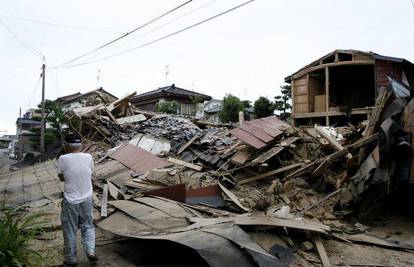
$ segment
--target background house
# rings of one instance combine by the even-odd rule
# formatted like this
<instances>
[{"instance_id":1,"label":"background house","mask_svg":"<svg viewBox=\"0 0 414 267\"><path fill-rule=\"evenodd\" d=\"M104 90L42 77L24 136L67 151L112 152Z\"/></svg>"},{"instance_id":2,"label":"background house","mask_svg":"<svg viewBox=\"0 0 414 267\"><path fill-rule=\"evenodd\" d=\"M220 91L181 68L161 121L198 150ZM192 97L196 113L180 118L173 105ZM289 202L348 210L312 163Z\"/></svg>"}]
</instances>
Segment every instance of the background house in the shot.
<instances>
[{"instance_id":1,"label":"background house","mask_svg":"<svg viewBox=\"0 0 414 267\"><path fill-rule=\"evenodd\" d=\"M37 154L40 152L33 145L33 137L36 135L33 131L33 129L39 129L41 126L41 122L32 118L33 112L30 110L23 115L23 117L16 120L16 129L17 141L12 149L11 153L14 154L17 159L23 159L27 153Z\"/></svg>"},{"instance_id":2,"label":"background house","mask_svg":"<svg viewBox=\"0 0 414 267\"><path fill-rule=\"evenodd\" d=\"M306 125L316 123L328 125L335 123L341 123L347 120L357 122L367 119L371 113L374 105L377 92L380 87L389 85L388 75L408 86L414 86L414 65L406 59L379 55L372 52L365 52L354 50L336 50L318 59L289 76L285 78L285 82L290 83L292 87L292 118L297 125Z\"/></svg>"},{"instance_id":3,"label":"background house","mask_svg":"<svg viewBox=\"0 0 414 267\"><path fill-rule=\"evenodd\" d=\"M74 94L63 96L56 99L55 101L59 103L63 106L64 111L72 110L75 108L79 108L81 107L97 105L101 103L108 104L117 100L118 98L105 90L101 86L101 88L96 89L83 94L79 92Z\"/></svg>"},{"instance_id":4,"label":"background house","mask_svg":"<svg viewBox=\"0 0 414 267\"><path fill-rule=\"evenodd\" d=\"M199 93L181 88L175 86L174 84L168 86L162 87L155 90L144 93L136 96L132 98L131 103L136 107L142 110L146 111L150 111L154 112L156 108L156 104L162 101L174 101L178 102L179 106L178 113L182 115L190 115L192 116L196 114L197 107L197 103L201 103L207 100L213 99L210 96Z\"/></svg>"},{"instance_id":5,"label":"background house","mask_svg":"<svg viewBox=\"0 0 414 267\"><path fill-rule=\"evenodd\" d=\"M214 123L221 123L219 116L219 112L221 111L223 105L223 101L222 100L212 99L204 104L204 109L203 107L204 115L204 120Z\"/></svg>"}]
</instances>

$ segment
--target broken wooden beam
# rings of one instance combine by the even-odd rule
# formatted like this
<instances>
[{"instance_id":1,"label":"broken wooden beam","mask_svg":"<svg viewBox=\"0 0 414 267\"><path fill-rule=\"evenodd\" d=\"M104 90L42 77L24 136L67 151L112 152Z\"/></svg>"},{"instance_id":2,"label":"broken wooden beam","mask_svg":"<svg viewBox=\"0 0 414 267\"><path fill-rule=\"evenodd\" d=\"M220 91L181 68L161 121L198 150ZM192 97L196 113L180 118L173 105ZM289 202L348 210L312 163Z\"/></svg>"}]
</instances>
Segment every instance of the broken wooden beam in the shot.
<instances>
[{"instance_id":1,"label":"broken wooden beam","mask_svg":"<svg viewBox=\"0 0 414 267\"><path fill-rule=\"evenodd\" d=\"M225 187L219 183L218 184L225 195L229 198L241 209L246 212L250 211L249 210L248 208L244 207L235 195L229 190Z\"/></svg>"},{"instance_id":2,"label":"broken wooden beam","mask_svg":"<svg viewBox=\"0 0 414 267\"><path fill-rule=\"evenodd\" d=\"M265 152L253 160L252 162L256 164L264 163L266 161L270 159L279 153L287 147L292 144L300 138L297 137L289 137L278 144L274 147Z\"/></svg>"},{"instance_id":3,"label":"broken wooden beam","mask_svg":"<svg viewBox=\"0 0 414 267\"><path fill-rule=\"evenodd\" d=\"M194 142L199 138L200 138L200 135L197 135L197 134L185 144L178 150L177 155L179 155L183 152Z\"/></svg>"},{"instance_id":4,"label":"broken wooden beam","mask_svg":"<svg viewBox=\"0 0 414 267\"><path fill-rule=\"evenodd\" d=\"M325 267L330 267L332 266L327 255L326 251L322 242L322 240L319 235L314 238L314 241L317 251L322 262L322 266Z\"/></svg>"},{"instance_id":5,"label":"broken wooden beam","mask_svg":"<svg viewBox=\"0 0 414 267\"><path fill-rule=\"evenodd\" d=\"M331 145L334 148L339 151L343 150L345 148L340 144L327 132L321 126L315 125L314 127L317 133L327 140ZM352 158L352 154L348 153L346 156L347 159L351 159Z\"/></svg>"},{"instance_id":6,"label":"broken wooden beam","mask_svg":"<svg viewBox=\"0 0 414 267\"><path fill-rule=\"evenodd\" d=\"M101 203L101 216L103 217L107 217L107 207L108 191L108 186L106 183L103 188L103 191Z\"/></svg>"},{"instance_id":7,"label":"broken wooden beam","mask_svg":"<svg viewBox=\"0 0 414 267\"><path fill-rule=\"evenodd\" d=\"M174 164L181 165L179 166L184 166L191 169L198 171L201 171L203 168L203 166L198 165L186 162L178 159L172 158L171 157L167 160L170 162Z\"/></svg>"},{"instance_id":8,"label":"broken wooden beam","mask_svg":"<svg viewBox=\"0 0 414 267\"><path fill-rule=\"evenodd\" d=\"M302 164L304 163L296 163L291 165L290 165L265 173L252 177L239 181L238 184L240 185L248 183L262 179L279 174L284 172L298 168L304 165Z\"/></svg>"}]
</instances>

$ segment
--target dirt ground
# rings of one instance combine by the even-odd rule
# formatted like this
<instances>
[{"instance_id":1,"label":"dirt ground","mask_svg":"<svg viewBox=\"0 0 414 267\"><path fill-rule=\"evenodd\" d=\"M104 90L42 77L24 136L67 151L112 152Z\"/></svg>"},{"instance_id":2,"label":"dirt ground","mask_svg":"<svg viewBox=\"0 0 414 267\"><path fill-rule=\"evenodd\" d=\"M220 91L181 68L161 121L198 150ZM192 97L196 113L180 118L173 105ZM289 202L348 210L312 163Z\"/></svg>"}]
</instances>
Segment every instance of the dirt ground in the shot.
<instances>
[{"instance_id":1,"label":"dirt ground","mask_svg":"<svg viewBox=\"0 0 414 267\"><path fill-rule=\"evenodd\" d=\"M49 220L51 230L32 242L32 247L47 257L46 266L60 266L63 260L62 252L63 242L60 226L60 207L63 185L57 178L54 162L50 161L12 172L7 172L7 166L13 162L2 155L0 157L3 173L0 173L0 197L9 204L16 205L28 205L31 211L45 211L50 213ZM121 239L96 227L96 244L97 254L100 258L99 264L94 266L206 266L205 262L191 249L166 241L145 241ZM330 239L324 239L323 242L331 263L335 266L414 266L414 254L410 251L382 248L377 246L357 244L351 244L341 241ZM403 213L391 206L376 215L371 224L370 232L381 237L390 237L414 246L414 224L408 213ZM315 251L305 253L297 252L291 266L321 266L319 258ZM84 252L78 234L78 266L90 266ZM95 218L100 219L97 211Z\"/></svg>"}]
</instances>

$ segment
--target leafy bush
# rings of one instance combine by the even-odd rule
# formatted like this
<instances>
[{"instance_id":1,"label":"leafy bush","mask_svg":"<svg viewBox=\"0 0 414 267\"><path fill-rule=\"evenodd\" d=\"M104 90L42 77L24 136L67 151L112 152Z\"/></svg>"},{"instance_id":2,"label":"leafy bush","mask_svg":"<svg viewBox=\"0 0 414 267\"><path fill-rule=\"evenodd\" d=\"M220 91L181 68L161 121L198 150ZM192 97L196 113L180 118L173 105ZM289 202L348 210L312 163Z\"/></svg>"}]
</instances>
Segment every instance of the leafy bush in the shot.
<instances>
[{"instance_id":1,"label":"leafy bush","mask_svg":"<svg viewBox=\"0 0 414 267\"><path fill-rule=\"evenodd\" d=\"M223 99L223 105L219 115L220 120L225 123L230 122L237 122L239 117L239 112L244 110L244 105L240 100L239 98L230 94L227 94Z\"/></svg>"},{"instance_id":2,"label":"leafy bush","mask_svg":"<svg viewBox=\"0 0 414 267\"><path fill-rule=\"evenodd\" d=\"M29 215L28 213L18 208L5 207L3 203L0 208L0 266L38 266L45 262L45 258L37 252L31 249L30 250L29 242L34 239L34 237L42 232L42 226L44 222L40 219L45 215L38 213Z\"/></svg>"},{"instance_id":3,"label":"leafy bush","mask_svg":"<svg viewBox=\"0 0 414 267\"><path fill-rule=\"evenodd\" d=\"M156 104L155 111L169 114L177 114L178 109L178 105L177 101L161 101Z\"/></svg>"},{"instance_id":4,"label":"leafy bush","mask_svg":"<svg viewBox=\"0 0 414 267\"><path fill-rule=\"evenodd\" d=\"M265 97L259 97L254 103L254 113L258 119L259 118L270 116L272 115L274 110L274 106L272 102L268 99Z\"/></svg>"}]
</instances>

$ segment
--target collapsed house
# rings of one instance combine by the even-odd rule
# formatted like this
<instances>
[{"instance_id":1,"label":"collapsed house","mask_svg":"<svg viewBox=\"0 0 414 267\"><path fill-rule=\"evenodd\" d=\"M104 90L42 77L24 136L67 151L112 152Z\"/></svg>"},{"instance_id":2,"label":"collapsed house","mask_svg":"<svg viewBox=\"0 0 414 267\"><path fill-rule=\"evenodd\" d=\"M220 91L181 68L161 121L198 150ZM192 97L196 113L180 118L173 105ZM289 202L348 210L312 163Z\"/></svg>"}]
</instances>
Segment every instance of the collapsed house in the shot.
<instances>
[{"instance_id":1,"label":"collapsed house","mask_svg":"<svg viewBox=\"0 0 414 267\"><path fill-rule=\"evenodd\" d=\"M202 103L205 101L213 99L210 96L192 91L188 90L176 86L173 84L168 86L162 87L136 96L130 101L134 106L142 110L152 112L156 111L156 105L161 101L176 101L178 104L178 108L177 113L181 115L187 115L194 116L197 111L197 103Z\"/></svg>"},{"instance_id":2,"label":"collapsed house","mask_svg":"<svg viewBox=\"0 0 414 267\"><path fill-rule=\"evenodd\" d=\"M107 91L100 87L100 88L84 93L80 93L80 92L60 97L58 97L55 101L63 106L64 112L72 109L77 108L88 106L93 106L101 103L105 104L110 103L118 99L118 98Z\"/></svg>"},{"instance_id":3,"label":"collapsed house","mask_svg":"<svg viewBox=\"0 0 414 267\"><path fill-rule=\"evenodd\" d=\"M379 88L390 84L388 76L408 86L414 86L414 64L405 59L380 55L372 52L365 52L354 50L336 50L316 60L285 78L285 82L290 83L292 87L292 119L296 125L312 125L316 123L324 125L342 124L346 121L359 122L368 119L372 113Z\"/></svg>"},{"instance_id":4,"label":"collapsed house","mask_svg":"<svg viewBox=\"0 0 414 267\"><path fill-rule=\"evenodd\" d=\"M206 126L183 116L174 116L138 110L130 104L135 94L130 94L112 103L75 109L67 115L73 130L83 135L85 142L83 151L92 153L97 162L94 182L96 207L102 216L97 223L98 227L119 236L144 240L168 240L192 249L210 266L232 265L236 262L239 266L287 266L291 261L296 241L290 239L306 236L314 243L319 259L312 258L307 250L299 249L298 256L328 267L330 263L321 240L331 238L352 243L363 243L401 249L414 249L411 245L369 235L361 224L349 224L345 219L352 214L357 215L365 213L384 196L395 194L401 187L414 180L413 141L413 122L414 102L411 89L404 84L390 78L390 85L379 88L370 118L366 123L333 128L320 126L304 129L296 128L272 116L245 122L234 129Z\"/></svg>"}]
</instances>

